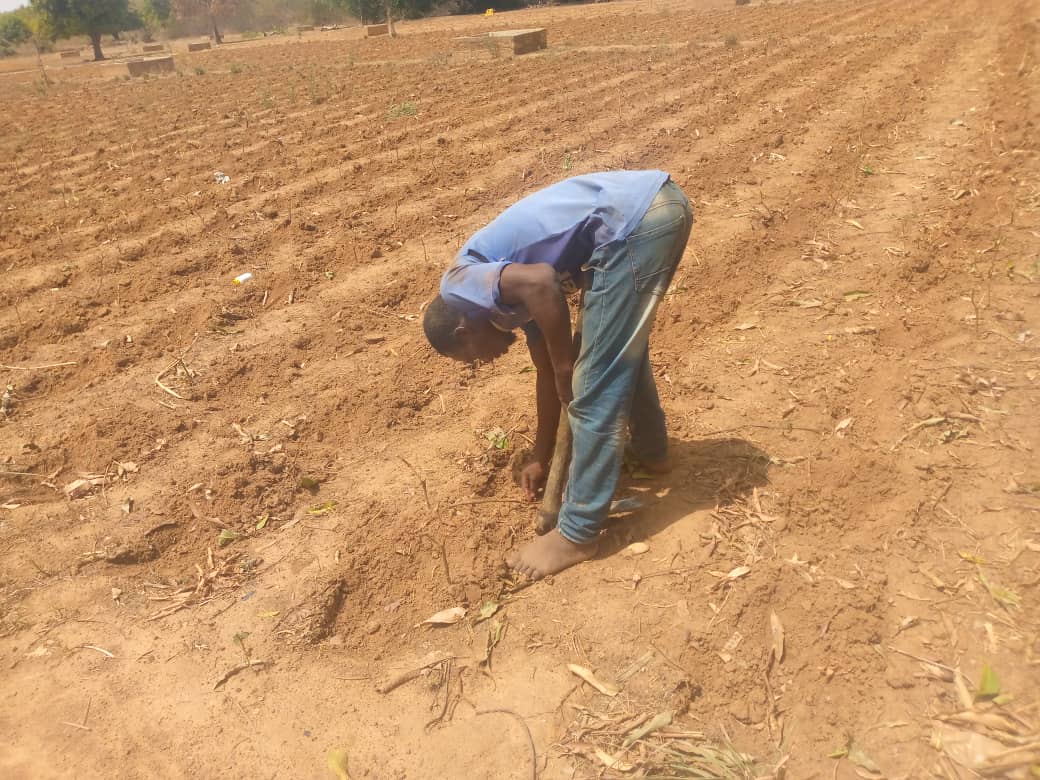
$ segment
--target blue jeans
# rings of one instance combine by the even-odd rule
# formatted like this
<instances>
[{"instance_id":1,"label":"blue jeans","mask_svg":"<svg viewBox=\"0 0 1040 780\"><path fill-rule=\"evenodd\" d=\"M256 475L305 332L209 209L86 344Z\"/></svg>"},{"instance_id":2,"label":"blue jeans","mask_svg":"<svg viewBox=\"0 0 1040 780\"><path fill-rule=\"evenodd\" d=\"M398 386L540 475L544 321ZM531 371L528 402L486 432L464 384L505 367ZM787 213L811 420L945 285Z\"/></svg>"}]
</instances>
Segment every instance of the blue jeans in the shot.
<instances>
[{"instance_id":1,"label":"blue jeans","mask_svg":"<svg viewBox=\"0 0 1040 780\"><path fill-rule=\"evenodd\" d=\"M573 441L568 481L558 521L559 533L575 544L595 541L607 516L622 466L626 429L631 428L633 454L643 461L660 462L667 456L668 445L665 422L649 360L648 343L658 304L666 291L688 240L693 220L689 202L677 184L666 182L632 235L599 248L583 269L592 273L584 295L582 339L573 375L573 400L567 409Z\"/></svg>"}]
</instances>

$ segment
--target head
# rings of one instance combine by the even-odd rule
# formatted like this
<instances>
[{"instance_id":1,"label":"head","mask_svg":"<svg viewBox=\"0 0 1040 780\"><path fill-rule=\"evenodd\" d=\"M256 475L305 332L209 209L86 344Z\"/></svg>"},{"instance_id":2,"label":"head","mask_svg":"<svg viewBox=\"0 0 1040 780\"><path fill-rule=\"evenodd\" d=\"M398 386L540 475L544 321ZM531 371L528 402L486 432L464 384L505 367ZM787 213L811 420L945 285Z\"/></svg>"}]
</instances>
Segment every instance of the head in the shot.
<instances>
[{"instance_id":1,"label":"head","mask_svg":"<svg viewBox=\"0 0 1040 780\"><path fill-rule=\"evenodd\" d=\"M430 343L438 353L453 359L469 363L477 361L489 362L503 355L517 338L514 333L496 329L489 320L472 318L450 307L443 297L439 295L427 307L424 314L424 331Z\"/></svg>"}]
</instances>

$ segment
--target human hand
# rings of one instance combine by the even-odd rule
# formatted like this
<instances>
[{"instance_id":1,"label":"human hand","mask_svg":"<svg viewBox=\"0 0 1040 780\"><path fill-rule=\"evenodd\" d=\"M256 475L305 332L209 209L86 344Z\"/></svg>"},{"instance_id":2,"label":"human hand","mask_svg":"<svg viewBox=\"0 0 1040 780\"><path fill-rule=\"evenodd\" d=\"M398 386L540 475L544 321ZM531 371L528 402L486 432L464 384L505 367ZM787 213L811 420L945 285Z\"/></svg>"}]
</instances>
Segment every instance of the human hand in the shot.
<instances>
[{"instance_id":1,"label":"human hand","mask_svg":"<svg viewBox=\"0 0 1040 780\"><path fill-rule=\"evenodd\" d=\"M570 403L573 399L572 378L573 380L573 365L569 364L564 366L554 367L554 372L555 384L557 395L561 404L566 405Z\"/></svg>"},{"instance_id":2,"label":"human hand","mask_svg":"<svg viewBox=\"0 0 1040 780\"><path fill-rule=\"evenodd\" d=\"M520 483L527 499L531 501L535 500L544 487L547 476L545 466L539 461L535 460L525 466L520 474Z\"/></svg>"}]
</instances>

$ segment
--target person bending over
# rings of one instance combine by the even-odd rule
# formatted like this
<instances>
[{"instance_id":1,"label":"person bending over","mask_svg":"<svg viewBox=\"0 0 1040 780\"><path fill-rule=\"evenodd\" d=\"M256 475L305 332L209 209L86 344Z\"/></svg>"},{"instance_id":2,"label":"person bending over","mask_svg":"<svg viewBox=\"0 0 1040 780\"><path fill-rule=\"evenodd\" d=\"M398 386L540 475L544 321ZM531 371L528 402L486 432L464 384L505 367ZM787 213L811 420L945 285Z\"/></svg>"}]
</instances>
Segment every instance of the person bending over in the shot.
<instances>
[{"instance_id":1,"label":"person bending over","mask_svg":"<svg viewBox=\"0 0 1040 780\"><path fill-rule=\"evenodd\" d=\"M528 498L533 500L545 482L562 407L566 410L573 438L571 465L556 528L511 554L506 562L517 572L536 580L593 557L619 477L628 430L633 454L649 471L662 472L669 470L667 431L648 355L648 342L656 311L686 247L693 220L689 200L663 171L614 171L572 177L536 192L513 204L466 242L441 280L440 293L424 311L424 332L438 353L463 362L489 362L504 354L517 338L513 330L523 329L536 372L537 432L531 460L521 472L521 484ZM575 359L566 291L583 290L581 343Z\"/></svg>"}]
</instances>

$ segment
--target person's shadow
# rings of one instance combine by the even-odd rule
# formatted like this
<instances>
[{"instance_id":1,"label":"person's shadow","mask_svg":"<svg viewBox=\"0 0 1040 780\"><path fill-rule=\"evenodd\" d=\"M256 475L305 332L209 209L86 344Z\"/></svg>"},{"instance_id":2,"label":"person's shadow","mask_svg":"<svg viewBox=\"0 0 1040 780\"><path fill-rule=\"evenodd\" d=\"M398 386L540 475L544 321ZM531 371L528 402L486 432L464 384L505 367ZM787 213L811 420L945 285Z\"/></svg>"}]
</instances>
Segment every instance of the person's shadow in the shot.
<instances>
[{"instance_id":1,"label":"person's shadow","mask_svg":"<svg viewBox=\"0 0 1040 780\"><path fill-rule=\"evenodd\" d=\"M635 539L649 539L681 519L699 510L722 508L750 495L755 488L768 484L768 470L772 456L750 442L735 437L686 441L671 439L670 445L673 468L670 473L648 478L637 470L632 474L623 469L614 509L608 521L608 531L602 538L597 558L610 557ZM696 546L700 540L692 538L690 547Z\"/></svg>"}]
</instances>

